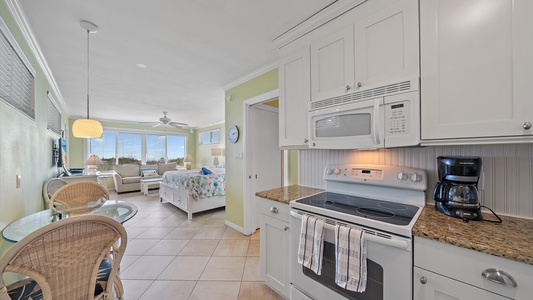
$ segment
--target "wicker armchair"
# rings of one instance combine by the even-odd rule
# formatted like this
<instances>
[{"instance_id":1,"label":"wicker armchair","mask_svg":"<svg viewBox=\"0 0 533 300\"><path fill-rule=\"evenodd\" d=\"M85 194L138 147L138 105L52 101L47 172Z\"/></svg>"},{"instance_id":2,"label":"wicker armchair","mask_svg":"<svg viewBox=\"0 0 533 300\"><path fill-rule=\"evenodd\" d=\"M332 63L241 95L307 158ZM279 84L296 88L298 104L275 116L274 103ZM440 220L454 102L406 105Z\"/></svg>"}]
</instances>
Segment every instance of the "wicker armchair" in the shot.
<instances>
[{"instance_id":1,"label":"wicker armchair","mask_svg":"<svg viewBox=\"0 0 533 300\"><path fill-rule=\"evenodd\" d=\"M8 293L15 284L11 284L8 289L5 285L1 275L6 272L13 272L30 277L40 288L44 300L103 299L113 299L113 286L127 243L127 234L123 226L116 221L108 217L93 215L85 215L69 218L53 223L37 230L20 241L10 248L0 260L0 300L10 300ZM97 294L96 289L98 272L103 261L109 262L109 276Z\"/></svg>"},{"instance_id":2,"label":"wicker armchair","mask_svg":"<svg viewBox=\"0 0 533 300\"><path fill-rule=\"evenodd\" d=\"M59 213L77 213L79 214L86 213L103 205L110 197L106 188L99 183L88 181L76 181L78 182L73 182L66 185L57 190L53 195L48 206Z\"/></svg>"},{"instance_id":3,"label":"wicker armchair","mask_svg":"<svg viewBox=\"0 0 533 300\"><path fill-rule=\"evenodd\" d=\"M43 185L43 192L44 200L45 198L47 204L50 202L51 198L56 191L60 188L68 184L67 183L66 181L60 178L53 178L49 180Z\"/></svg>"}]
</instances>

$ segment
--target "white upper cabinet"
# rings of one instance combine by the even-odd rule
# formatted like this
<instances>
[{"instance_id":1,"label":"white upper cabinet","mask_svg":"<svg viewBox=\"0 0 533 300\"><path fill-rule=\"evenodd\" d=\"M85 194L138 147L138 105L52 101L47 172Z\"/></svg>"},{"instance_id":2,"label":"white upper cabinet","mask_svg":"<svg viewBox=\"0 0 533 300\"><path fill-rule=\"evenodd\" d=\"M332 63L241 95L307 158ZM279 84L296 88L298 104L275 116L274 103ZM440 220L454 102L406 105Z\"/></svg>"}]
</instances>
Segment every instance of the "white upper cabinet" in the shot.
<instances>
[{"instance_id":1,"label":"white upper cabinet","mask_svg":"<svg viewBox=\"0 0 533 300\"><path fill-rule=\"evenodd\" d=\"M311 75L312 101L316 101L338 96L345 92L349 92L353 90L354 80L354 33L353 24L344 29L333 33L322 39L311 44Z\"/></svg>"},{"instance_id":2,"label":"white upper cabinet","mask_svg":"<svg viewBox=\"0 0 533 300\"><path fill-rule=\"evenodd\" d=\"M280 147L293 148L308 148L308 127L307 122L308 105L310 101L310 51L308 46L299 51L280 58L279 63L279 90L280 94L279 99L279 141Z\"/></svg>"},{"instance_id":3,"label":"white upper cabinet","mask_svg":"<svg viewBox=\"0 0 533 300\"><path fill-rule=\"evenodd\" d=\"M420 2L421 54L421 123L422 139L427 141L453 139L469 142L491 138L523 140L524 137L530 139L533 132L530 128L533 121L533 90L530 83L533 76L533 19L531 15L533 8L533 0L425 0ZM497 139L488 139L497 143Z\"/></svg>"},{"instance_id":4,"label":"white upper cabinet","mask_svg":"<svg viewBox=\"0 0 533 300\"><path fill-rule=\"evenodd\" d=\"M419 42L418 19L418 0L407 0L398 2L355 23L355 84L360 90L393 83L407 79L419 77Z\"/></svg>"}]
</instances>

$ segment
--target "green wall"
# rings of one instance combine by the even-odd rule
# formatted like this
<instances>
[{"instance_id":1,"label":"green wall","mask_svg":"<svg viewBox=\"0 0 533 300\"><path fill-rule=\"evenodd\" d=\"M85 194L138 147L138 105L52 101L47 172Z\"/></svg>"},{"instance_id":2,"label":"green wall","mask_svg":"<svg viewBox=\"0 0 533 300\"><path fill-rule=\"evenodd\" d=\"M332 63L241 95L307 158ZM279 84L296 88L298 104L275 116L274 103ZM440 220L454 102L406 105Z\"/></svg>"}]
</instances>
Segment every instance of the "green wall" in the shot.
<instances>
[{"instance_id":1,"label":"green wall","mask_svg":"<svg viewBox=\"0 0 533 300\"><path fill-rule=\"evenodd\" d=\"M244 177L244 167L243 160L236 160L233 155L238 152L244 152L244 147L241 136L235 145L226 141L226 219L237 226L244 227L243 191L244 187L243 181ZM274 69L235 87L225 92L227 96L232 94L233 100L225 103L226 133L229 126L236 125L239 129L242 136L244 100L260 95L278 88L278 70Z\"/></svg>"},{"instance_id":2,"label":"green wall","mask_svg":"<svg viewBox=\"0 0 533 300\"><path fill-rule=\"evenodd\" d=\"M4 0L0 0L0 17L4 21L36 72L34 91L35 107L35 121L29 118L4 102L0 100L0 165L4 173L0 178L0 230L4 229L10 223L25 216L43 209L44 203L42 196L43 183L50 178L57 176L57 169L54 164L52 153L52 146L57 143L58 135L47 130L47 108L48 100L47 91L51 92L53 97L57 100L58 96L53 94L51 85L45 77L44 73L17 25ZM13 244L0 239L0 255ZM63 107L58 107L63 116L62 123L64 129L67 121ZM21 175L21 187L16 189L16 175Z\"/></svg>"},{"instance_id":3,"label":"green wall","mask_svg":"<svg viewBox=\"0 0 533 300\"><path fill-rule=\"evenodd\" d=\"M185 129L166 127L158 127L154 128L150 126L139 124L126 123L102 121L101 123L105 131L106 128L121 129L136 130L140 132L147 131L154 132L183 133L187 133L187 153L192 155L195 162L196 150L196 140L197 132L195 129L191 134L189 129ZM71 132L73 131L69 130L69 146L68 150L69 154L69 168L83 168L86 159L83 155L83 150L84 144L83 139L74 137ZM74 119L69 119L69 128L70 130L74 121Z\"/></svg>"}]
</instances>

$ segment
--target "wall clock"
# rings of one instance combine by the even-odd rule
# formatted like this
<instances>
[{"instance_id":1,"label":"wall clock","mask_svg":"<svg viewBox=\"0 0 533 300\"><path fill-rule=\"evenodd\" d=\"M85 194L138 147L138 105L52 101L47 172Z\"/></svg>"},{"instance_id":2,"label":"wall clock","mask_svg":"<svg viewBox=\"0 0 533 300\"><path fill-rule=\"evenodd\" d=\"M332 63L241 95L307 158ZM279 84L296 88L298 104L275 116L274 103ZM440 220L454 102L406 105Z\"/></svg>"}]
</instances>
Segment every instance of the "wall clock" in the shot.
<instances>
[{"instance_id":1,"label":"wall clock","mask_svg":"<svg viewBox=\"0 0 533 300\"><path fill-rule=\"evenodd\" d=\"M227 132L228 139L231 143L235 143L238 141L239 137L239 131L237 126L235 125L231 125L228 129L228 134Z\"/></svg>"}]
</instances>

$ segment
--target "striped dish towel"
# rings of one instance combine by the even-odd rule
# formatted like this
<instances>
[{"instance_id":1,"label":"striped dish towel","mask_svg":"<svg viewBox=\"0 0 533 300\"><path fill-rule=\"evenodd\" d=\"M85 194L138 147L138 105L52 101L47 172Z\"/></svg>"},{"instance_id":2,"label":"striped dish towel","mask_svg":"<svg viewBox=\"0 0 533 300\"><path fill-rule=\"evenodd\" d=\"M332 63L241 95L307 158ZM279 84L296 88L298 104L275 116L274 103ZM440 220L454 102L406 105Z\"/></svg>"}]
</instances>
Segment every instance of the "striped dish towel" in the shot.
<instances>
[{"instance_id":1,"label":"striped dish towel","mask_svg":"<svg viewBox=\"0 0 533 300\"><path fill-rule=\"evenodd\" d=\"M359 292L364 292L366 288L367 276L367 259L366 244L364 236L364 230L340 225L335 226L336 268L335 281L337 285L348 290Z\"/></svg>"},{"instance_id":2,"label":"striped dish towel","mask_svg":"<svg viewBox=\"0 0 533 300\"><path fill-rule=\"evenodd\" d=\"M302 223L299 243L298 256L298 263L314 271L316 274L321 275L323 252L323 241L324 221L308 215L302 215Z\"/></svg>"}]
</instances>

